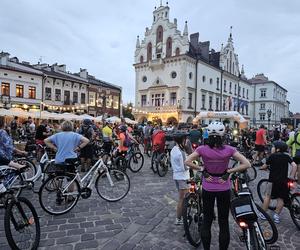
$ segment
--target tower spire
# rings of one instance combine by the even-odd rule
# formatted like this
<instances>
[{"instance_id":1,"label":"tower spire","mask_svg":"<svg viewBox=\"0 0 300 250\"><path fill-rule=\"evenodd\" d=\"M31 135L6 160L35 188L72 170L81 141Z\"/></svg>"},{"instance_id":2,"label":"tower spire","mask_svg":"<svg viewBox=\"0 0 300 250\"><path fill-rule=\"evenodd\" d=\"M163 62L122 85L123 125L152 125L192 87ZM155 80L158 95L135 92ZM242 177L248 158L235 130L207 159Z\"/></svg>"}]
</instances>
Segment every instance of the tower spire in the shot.
<instances>
[{"instance_id":1,"label":"tower spire","mask_svg":"<svg viewBox=\"0 0 300 250\"><path fill-rule=\"evenodd\" d=\"M230 26L230 34L228 40L228 42L232 42L233 41L232 36L232 32L233 26Z\"/></svg>"},{"instance_id":2,"label":"tower spire","mask_svg":"<svg viewBox=\"0 0 300 250\"><path fill-rule=\"evenodd\" d=\"M136 47L137 48L141 47L140 46L139 36L137 36Z\"/></svg>"},{"instance_id":3,"label":"tower spire","mask_svg":"<svg viewBox=\"0 0 300 250\"><path fill-rule=\"evenodd\" d=\"M188 36L188 30L187 21L185 21L185 25L183 33L183 36Z\"/></svg>"}]
</instances>

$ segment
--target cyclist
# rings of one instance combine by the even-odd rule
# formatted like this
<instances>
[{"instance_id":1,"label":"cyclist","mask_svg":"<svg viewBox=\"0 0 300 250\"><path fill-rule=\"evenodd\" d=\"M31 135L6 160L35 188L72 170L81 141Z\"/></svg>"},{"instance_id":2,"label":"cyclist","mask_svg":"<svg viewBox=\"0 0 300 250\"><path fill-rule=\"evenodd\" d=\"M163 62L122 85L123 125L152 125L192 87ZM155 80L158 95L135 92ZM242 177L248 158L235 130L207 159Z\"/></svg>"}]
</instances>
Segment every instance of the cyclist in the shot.
<instances>
[{"instance_id":1,"label":"cyclist","mask_svg":"<svg viewBox=\"0 0 300 250\"><path fill-rule=\"evenodd\" d=\"M105 153L110 154L112 146L112 141L113 143L112 137L113 135L112 124L108 122L107 121L105 125L102 129L103 143L103 148Z\"/></svg>"},{"instance_id":2,"label":"cyclist","mask_svg":"<svg viewBox=\"0 0 300 250\"><path fill-rule=\"evenodd\" d=\"M230 179L229 177L231 173L243 171L250 167L249 161L233 147L227 145L223 145L223 139L225 128L223 124L219 122L212 122L207 128L209 135L207 145L198 147L185 161L188 166L193 167L197 166L192 162L200 157L201 157L204 165L202 188L203 210L204 216L201 234L204 250L210 249L211 237L211 227L214 216L214 208L215 200L217 200L218 216L218 221L220 230L219 237L219 249L228 249L230 238L228 218L229 217L230 199ZM239 166L232 168L228 168L228 164L231 157L240 162Z\"/></svg>"},{"instance_id":3,"label":"cyclist","mask_svg":"<svg viewBox=\"0 0 300 250\"><path fill-rule=\"evenodd\" d=\"M151 141L151 135L153 131L153 128L151 124L151 121L148 121L146 126L144 128L144 146L145 144L144 151L145 149L144 153L146 153L147 148L150 147Z\"/></svg>"},{"instance_id":4,"label":"cyclist","mask_svg":"<svg viewBox=\"0 0 300 250\"><path fill-rule=\"evenodd\" d=\"M89 140L89 144L80 151L80 155L82 167L82 172L84 172L88 170L88 168L91 164L91 163L93 156L93 147L92 143L91 143L94 137L95 133L92 125L92 121L89 119L85 119L84 118L83 123L79 130L79 134L83 135L85 137Z\"/></svg>"},{"instance_id":5,"label":"cyclist","mask_svg":"<svg viewBox=\"0 0 300 250\"><path fill-rule=\"evenodd\" d=\"M75 159L78 157L77 155L80 151L83 148L89 143L89 139L77 133L73 132L73 123L70 121L64 121L62 124L61 129L62 127L62 132L57 133L51 136L44 140L45 144L50 148L56 151L57 152L55 158L55 163L58 164L64 163L66 159Z\"/></svg>"},{"instance_id":6,"label":"cyclist","mask_svg":"<svg viewBox=\"0 0 300 250\"><path fill-rule=\"evenodd\" d=\"M266 169L270 167L269 179L267 188L264 199L263 208L265 211L268 209L271 197L275 199L277 198L277 204L275 212L273 218L275 223L280 223L280 218L279 214L280 214L284 205L284 201L288 199L288 195L289 191L288 186L288 180L289 174L288 176L289 163L292 167L290 174L291 178L294 179L296 174L297 166L295 162L293 162L292 158L286 153L288 148L287 144L282 141L274 141L274 147L273 151L276 151L270 155L266 162L260 169ZM263 219L265 219L264 215L260 214L258 215Z\"/></svg>"},{"instance_id":7,"label":"cyclist","mask_svg":"<svg viewBox=\"0 0 300 250\"><path fill-rule=\"evenodd\" d=\"M13 155L14 152L19 154L26 155L27 155L27 152L16 149L13 145L13 141L12 139L7 133L4 129L5 124L4 123L4 117L0 117L0 166L3 165L8 165L8 166L16 169L20 169L26 166L24 165L22 165L12 161Z\"/></svg>"},{"instance_id":8,"label":"cyclist","mask_svg":"<svg viewBox=\"0 0 300 250\"><path fill-rule=\"evenodd\" d=\"M127 130L127 126L126 125L122 125L118 127L119 131L119 136L120 142L118 148L118 153L126 153L132 142L133 140L133 142L138 144L138 143L133 137Z\"/></svg>"},{"instance_id":9,"label":"cyclist","mask_svg":"<svg viewBox=\"0 0 300 250\"><path fill-rule=\"evenodd\" d=\"M197 125L193 125L191 130L190 133L189 139L192 144L196 144L198 147L200 144L200 143L202 135Z\"/></svg>"},{"instance_id":10,"label":"cyclist","mask_svg":"<svg viewBox=\"0 0 300 250\"><path fill-rule=\"evenodd\" d=\"M173 178L175 182L176 187L178 191L179 199L177 204L176 215L175 225L183 225L182 214L183 202L185 195L189 190L189 186L186 181L190 179L189 167L184 163L186 159L186 153L184 148L186 138L188 134L184 133L177 132L173 134L173 138L175 142L175 146L171 149L170 158L173 171ZM200 167L195 165L190 167L193 169L198 170L202 169Z\"/></svg>"},{"instance_id":11,"label":"cyclist","mask_svg":"<svg viewBox=\"0 0 300 250\"><path fill-rule=\"evenodd\" d=\"M267 146L266 131L264 126L263 123L260 127L260 129L256 131L255 144L255 149L257 152L254 157L254 160L260 162L263 158L265 152L266 144Z\"/></svg>"},{"instance_id":12,"label":"cyclist","mask_svg":"<svg viewBox=\"0 0 300 250\"><path fill-rule=\"evenodd\" d=\"M159 153L163 153L165 149L165 133L161 128L159 124L157 124L154 129L152 136L152 140L153 150L158 150Z\"/></svg>"}]
</instances>

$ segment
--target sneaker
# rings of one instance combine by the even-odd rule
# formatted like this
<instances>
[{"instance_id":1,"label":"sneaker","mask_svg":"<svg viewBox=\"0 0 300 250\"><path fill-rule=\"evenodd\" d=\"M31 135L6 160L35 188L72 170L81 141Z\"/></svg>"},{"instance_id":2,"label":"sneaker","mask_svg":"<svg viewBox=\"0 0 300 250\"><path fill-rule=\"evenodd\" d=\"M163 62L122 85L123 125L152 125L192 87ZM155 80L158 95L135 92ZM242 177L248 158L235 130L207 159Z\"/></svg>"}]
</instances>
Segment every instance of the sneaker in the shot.
<instances>
[{"instance_id":1,"label":"sneaker","mask_svg":"<svg viewBox=\"0 0 300 250\"><path fill-rule=\"evenodd\" d=\"M175 225L183 225L183 220L181 219L176 218L175 223Z\"/></svg>"},{"instance_id":2,"label":"sneaker","mask_svg":"<svg viewBox=\"0 0 300 250\"><path fill-rule=\"evenodd\" d=\"M264 214L258 211L257 214L258 217L262 220L267 220Z\"/></svg>"},{"instance_id":3,"label":"sneaker","mask_svg":"<svg viewBox=\"0 0 300 250\"><path fill-rule=\"evenodd\" d=\"M280 216L276 213L274 213L273 218L274 222L278 224L280 223Z\"/></svg>"}]
</instances>

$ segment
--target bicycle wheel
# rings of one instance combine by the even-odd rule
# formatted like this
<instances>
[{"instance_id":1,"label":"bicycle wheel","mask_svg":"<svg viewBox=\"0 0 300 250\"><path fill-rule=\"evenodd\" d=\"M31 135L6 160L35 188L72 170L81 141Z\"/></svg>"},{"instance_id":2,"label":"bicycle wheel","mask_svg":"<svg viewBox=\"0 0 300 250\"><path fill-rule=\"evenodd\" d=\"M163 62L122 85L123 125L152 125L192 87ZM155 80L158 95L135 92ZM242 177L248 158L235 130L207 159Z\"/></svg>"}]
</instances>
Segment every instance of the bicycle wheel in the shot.
<instances>
[{"instance_id":1,"label":"bicycle wheel","mask_svg":"<svg viewBox=\"0 0 300 250\"><path fill-rule=\"evenodd\" d=\"M120 200L124 198L128 193L130 189L130 182L129 178L127 174L117 169L108 169L108 171L104 172L99 175L98 176L95 183L95 187L99 196L105 200L111 202L115 202Z\"/></svg>"},{"instance_id":2,"label":"bicycle wheel","mask_svg":"<svg viewBox=\"0 0 300 250\"><path fill-rule=\"evenodd\" d=\"M201 243L201 229L203 216L203 212L199 204L197 197L197 195L193 193L189 193L184 199L183 206L183 222L184 226L185 234L190 244L194 246L194 247L198 247Z\"/></svg>"},{"instance_id":3,"label":"bicycle wheel","mask_svg":"<svg viewBox=\"0 0 300 250\"><path fill-rule=\"evenodd\" d=\"M129 160L129 164L128 166L130 170L134 173L138 173L136 172L140 171L144 164L144 158L142 154L138 152L136 153L135 153L131 156Z\"/></svg>"},{"instance_id":4,"label":"bicycle wheel","mask_svg":"<svg viewBox=\"0 0 300 250\"><path fill-rule=\"evenodd\" d=\"M22 165L26 165L26 171L21 174L23 175L25 179L28 179L34 177L37 172L37 169L35 165L31 160L24 158L19 158L21 159L17 159L16 162Z\"/></svg>"},{"instance_id":5,"label":"bicycle wheel","mask_svg":"<svg viewBox=\"0 0 300 250\"><path fill-rule=\"evenodd\" d=\"M158 157L158 158L156 166L157 168L157 172L160 177L164 177L167 174L169 166L169 160L167 154L163 153Z\"/></svg>"},{"instance_id":6,"label":"bicycle wheel","mask_svg":"<svg viewBox=\"0 0 300 250\"><path fill-rule=\"evenodd\" d=\"M123 172L126 172L127 164L126 159L122 156L118 156L120 157L117 157L115 161L115 165L117 169Z\"/></svg>"},{"instance_id":7,"label":"bicycle wheel","mask_svg":"<svg viewBox=\"0 0 300 250\"><path fill-rule=\"evenodd\" d=\"M268 192L269 187L269 183L268 179L263 179L259 181L257 185L257 191L260 201L263 203L266 192ZM276 199L273 199L271 198L269 206L269 209L274 210L276 209L276 205L277 203Z\"/></svg>"},{"instance_id":8,"label":"bicycle wheel","mask_svg":"<svg viewBox=\"0 0 300 250\"><path fill-rule=\"evenodd\" d=\"M250 227L246 229L246 234L245 232L246 238L246 246L248 250L267 250L266 245L265 243L258 234L259 234L259 228L257 224L253 225L249 226Z\"/></svg>"},{"instance_id":9,"label":"bicycle wheel","mask_svg":"<svg viewBox=\"0 0 300 250\"><path fill-rule=\"evenodd\" d=\"M13 249L37 249L40 241L40 228L39 219L35 209L29 200L23 197L20 197L15 200L10 201L5 212L4 220L4 224L5 232L9 246Z\"/></svg>"},{"instance_id":10,"label":"bicycle wheel","mask_svg":"<svg viewBox=\"0 0 300 250\"><path fill-rule=\"evenodd\" d=\"M70 211L76 204L79 198L80 194L80 187L78 181L74 179L74 175L65 174L65 175L50 176L41 186L39 192L39 201L42 208L44 210L48 213L54 215L59 215L64 214ZM48 187L51 186L51 188Z\"/></svg>"},{"instance_id":11,"label":"bicycle wheel","mask_svg":"<svg viewBox=\"0 0 300 250\"><path fill-rule=\"evenodd\" d=\"M257 169L256 171L255 167L252 166L246 170L246 178L247 182L250 182L256 179L257 175Z\"/></svg>"},{"instance_id":12,"label":"bicycle wheel","mask_svg":"<svg viewBox=\"0 0 300 250\"><path fill-rule=\"evenodd\" d=\"M257 221L264 239L267 244L272 244L276 242L278 238L278 232L277 228L272 219L268 214L268 213L263 210L258 204L255 204L255 209L259 212L265 216L266 220L262 220L258 215Z\"/></svg>"},{"instance_id":13,"label":"bicycle wheel","mask_svg":"<svg viewBox=\"0 0 300 250\"><path fill-rule=\"evenodd\" d=\"M290 214L295 225L297 226L298 230L300 230L300 193L296 193L292 195L291 199L290 210Z\"/></svg>"},{"instance_id":14,"label":"bicycle wheel","mask_svg":"<svg viewBox=\"0 0 300 250\"><path fill-rule=\"evenodd\" d=\"M152 170L156 175L157 171L156 163L158 159L157 159L159 154L158 153L156 150L155 152L153 152L151 159L151 168Z\"/></svg>"}]
</instances>

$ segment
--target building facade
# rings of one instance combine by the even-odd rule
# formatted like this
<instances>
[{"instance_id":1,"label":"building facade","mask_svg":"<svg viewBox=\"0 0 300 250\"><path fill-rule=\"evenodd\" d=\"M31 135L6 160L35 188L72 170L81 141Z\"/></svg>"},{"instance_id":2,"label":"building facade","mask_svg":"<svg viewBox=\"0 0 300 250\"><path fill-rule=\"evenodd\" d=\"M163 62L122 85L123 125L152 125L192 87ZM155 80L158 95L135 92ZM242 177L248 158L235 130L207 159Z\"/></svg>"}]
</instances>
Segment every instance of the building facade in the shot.
<instances>
[{"instance_id":1,"label":"building facade","mask_svg":"<svg viewBox=\"0 0 300 250\"><path fill-rule=\"evenodd\" d=\"M1 86L0 99L1 107L10 108L20 108L28 110L39 110L42 99L42 89L43 75L41 71L37 70L27 67L28 63L24 62L20 63L17 57L9 58L9 54L4 52L0 52L0 82Z\"/></svg>"},{"instance_id":2,"label":"building facade","mask_svg":"<svg viewBox=\"0 0 300 250\"><path fill-rule=\"evenodd\" d=\"M187 22L185 22L183 32L179 31L176 18L172 23L169 18L170 10L169 6L160 6L153 11L152 27L146 28L143 40L137 37L134 64L136 77L135 82L136 91L135 96L135 115L138 120L155 120L159 119L166 124L173 121L190 123L197 114L204 111L239 111L251 124L256 113L251 111L256 107L254 103L255 85L245 77L244 66L241 66L233 45L233 39L231 30L226 44L218 52L211 48L209 41L199 41L199 32L189 35ZM202 123L210 123L210 119L203 119ZM274 123L279 120L274 118Z\"/></svg>"},{"instance_id":3,"label":"building facade","mask_svg":"<svg viewBox=\"0 0 300 250\"><path fill-rule=\"evenodd\" d=\"M10 58L8 53L0 52L0 82L1 86L0 99L0 106L8 108L20 108L26 110L34 109L35 110L46 110L52 112L70 112L78 114L82 114L86 113L95 116L105 115L105 117L114 116L120 116L121 110L121 100L122 88L98 79L88 74L87 70L81 68L79 73L71 73L66 70L66 65L52 64L54 65L42 64L31 65L29 62L19 62L18 57Z\"/></svg>"}]
</instances>

